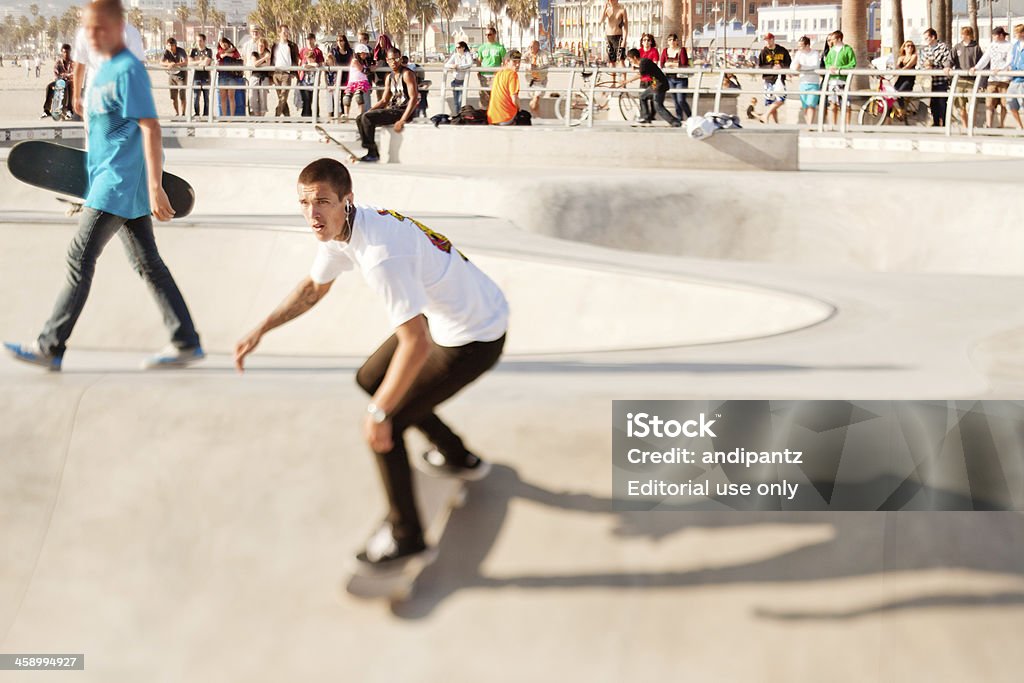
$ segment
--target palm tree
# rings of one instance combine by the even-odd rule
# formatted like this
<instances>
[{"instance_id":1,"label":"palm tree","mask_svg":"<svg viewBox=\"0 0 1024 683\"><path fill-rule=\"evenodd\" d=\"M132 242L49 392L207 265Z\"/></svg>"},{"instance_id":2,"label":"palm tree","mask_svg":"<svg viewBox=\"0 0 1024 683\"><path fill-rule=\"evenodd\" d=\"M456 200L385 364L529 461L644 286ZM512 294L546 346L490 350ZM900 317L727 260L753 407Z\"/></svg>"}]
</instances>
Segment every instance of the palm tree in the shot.
<instances>
[{"instance_id":1,"label":"palm tree","mask_svg":"<svg viewBox=\"0 0 1024 683\"><path fill-rule=\"evenodd\" d=\"M150 30L156 37L155 45L163 45L163 21L157 17L150 17L148 21Z\"/></svg>"},{"instance_id":2,"label":"palm tree","mask_svg":"<svg viewBox=\"0 0 1024 683\"><path fill-rule=\"evenodd\" d=\"M199 20L200 24L200 30L204 31L207 29L213 7L211 0L195 0L195 8L196 16Z\"/></svg>"},{"instance_id":3,"label":"palm tree","mask_svg":"<svg viewBox=\"0 0 1024 683\"><path fill-rule=\"evenodd\" d=\"M226 16L223 11L216 9L211 9L209 15L211 27L217 29L211 32L219 37L226 23Z\"/></svg>"},{"instance_id":4,"label":"palm tree","mask_svg":"<svg viewBox=\"0 0 1024 683\"><path fill-rule=\"evenodd\" d=\"M39 8L38 4L31 4L29 7L29 11L33 18L37 17L39 14Z\"/></svg>"},{"instance_id":5,"label":"palm tree","mask_svg":"<svg viewBox=\"0 0 1024 683\"><path fill-rule=\"evenodd\" d=\"M892 27L893 31L892 36L894 52L897 56L904 41L904 20L902 4L902 0L892 0Z\"/></svg>"},{"instance_id":6,"label":"palm tree","mask_svg":"<svg viewBox=\"0 0 1024 683\"><path fill-rule=\"evenodd\" d=\"M497 25L501 19L501 15L507 4L507 0L487 0L487 5L492 14L492 22L496 25L494 26L500 37L500 31ZM511 34L509 37L509 42L511 42Z\"/></svg>"},{"instance_id":7,"label":"palm tree","mask_svg":"<svg viewBox=\"0 0 1024 683\"><path fill-rule=\"evenodd\" d=\"M967 5L970 24L974 32L975 39L977 40L979 36L978 27L978 0L968 0Z\"/></svg>"},{"instance_id":8,"label":"palm tree","mask_svg":"<svg viewBox=\"0 0 1024 683\"><path fill-rule=\"evenodd\" d=\"M185 41L186 27L186 23L190 17L191 12L187 5L180 5L175 8L175 14L181 23L181 41Z\"/></svg>"},{"instance_id":9,"label":"palm tree","mask_svg":"<svg viewBox=\"0 0 1024 683\"><path fill-rule=\"evenodd\" d=\"M133 7L127 13L127 21L141 31L144 25L145 20L142 11L137 7Z\"/></svg>"},{"instance_id":10,"label":"palm tree","mask_svg":"<svg viewBox=\"0 0 1024 683\"><path fill-rule=\"evenodd\" d=\"M426 63L426 35L433 22L437 17L439 13L439 8L434 0L413 0L410 4L410 11L420 19L422 32L422 61Z\"/></svg>"},{"instance_id":11,"label":"palm tree","mask_svg":"<svg viewBox=\"0 0 1024 683\"><path fill-rule=\"evenodd\" d=\"M357 31L362 29L369 23L372 13L372 9L370 0L340 0L337 20L340 25L340 32L344 32L350 29Z\"/></svg>"},{"instance_id":12,"label":"palm tree","mask_svg":"<svg viewBox=\"0 0 1024 683\"><path fill-rule=\"evenodd\" d=\"M684 20L688 27L689 19L684 19L682 11L682 3L677 0L662 0L661 25L661 40L665 41L666 37L671 33L677 33L680 37L680 45L686 46L688 34L683 29ZM687 32L692 35L692 31Z\"/></svg>"},{"instance_id":13,"label":"palm tree","mask_svg":"<svg viewBox=\"0 0 1024 683\"><path fill-rule=\"evenodd\" d=\"M451 30L451 22L460 5L460 0L439 0L438 6L440 15L447 21L447 27L445 32L446 38L446 54L451 48L452 39Z\"/></svg>"},{"instance_id":14,"label":"palm tree","mask_svg":"<svg viewBox=\"0 0 1024 683\"><path fill-rule=\"evenodd\" d=\"M842 0L841 23L845 43L851 46L855 52L858 66L864 69L869 63L867 45L867 0ZM850 83L852 89L863 89L866 85L862 82L865 77L854 76Z\"/></svg>"},{"instance_id":15,"label":"palm tree","mask_svg":"<svg viewBox=\"0 0 1024 683\"><path fill-rule=\"evenodd\" d=\"M512 22L520 27L520 37L519 44L522 49L523 46L523 30L533 21L538 17L538 6L536 0L509 0L504 13L512 20Z\"/></svg>"}]
</instances>

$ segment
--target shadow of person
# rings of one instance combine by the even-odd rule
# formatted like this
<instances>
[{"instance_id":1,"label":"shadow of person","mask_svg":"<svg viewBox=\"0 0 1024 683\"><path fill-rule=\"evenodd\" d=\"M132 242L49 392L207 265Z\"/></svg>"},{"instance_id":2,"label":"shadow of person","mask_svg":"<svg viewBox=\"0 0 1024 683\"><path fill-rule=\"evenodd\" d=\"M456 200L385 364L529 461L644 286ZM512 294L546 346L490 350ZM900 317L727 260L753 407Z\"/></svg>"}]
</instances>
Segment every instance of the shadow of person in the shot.
<instances>
[{"instance_id":1,"label":"shadow of person","mask_svg":"<svg viewBox=\"0 0 1024 683\"><path fill-rule=\"evenodd\" d=\"M681 588L729 584L815 582L843 578L954 567L993 573L1024 575L1024 555L1017 550L1024 544L1024 515L1014 512L867 512L837 511L807 512L678 510L669 512L615 512L612 499L588 494L552 491L521 479L513 468L497 464L487 479L469 485L467 504L453 513L439 546L439 559L419 577L411 600L392 604L392 613L400 619L420 619L428 616L439 603L460 590L518 588L537 590L568 590L586 588ZM740 529L754 533L780 535L779 527L830 527L827 537L819 535L795 548L790 541L769 556L713 566L683 556L680 569L644 572L605 570L564 574L488 575L481 569L508 519L511 502L519 498L551 509L605 515L613 524L611 534L625 541L634 536L658 540L693 529ZM923 608L945 603L963 606L991 604L991 595L962 593L947 596L933 595L928 600L902 599L887 605L862 608L869 611ZM754 608L755 612L767 618L803 618L799 615L777 614Z\"/></svg>"}]
</instances>

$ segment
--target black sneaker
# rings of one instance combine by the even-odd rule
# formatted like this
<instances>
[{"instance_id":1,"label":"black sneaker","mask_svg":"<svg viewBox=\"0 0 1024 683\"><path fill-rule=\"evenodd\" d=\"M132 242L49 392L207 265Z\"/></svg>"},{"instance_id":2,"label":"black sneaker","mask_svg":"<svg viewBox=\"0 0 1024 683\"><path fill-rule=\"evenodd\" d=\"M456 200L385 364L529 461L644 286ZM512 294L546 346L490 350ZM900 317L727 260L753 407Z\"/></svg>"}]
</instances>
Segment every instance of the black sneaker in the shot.
<instances>
[{"instance_id":1,"label":"black sneaker","mask_svg":"<svg viewBox=\"0 0 1024 683\"><path fill-rule=\"evenodd\" d=\"M360 162L365 163L370 163L379 162L380 158L379 155L373 154L368 153L359 159Z\"/></svg>"},{"instance_id":2,"label":"black sneaker","mask_svg":"<svg viewBox=\"0 0 1024 683\"><path fill-rule=\"evenodd\" d=\"M429 475L437 477L454 477L467 481L478 481L486 477L491 469L491 465L472 453L467 453L463 463L451 463L438 449L431 449L424 453L417 463L420 470Z\"/></svg>"},{"instance_id":3,"label":"black sneaker","mask_svg":"<svg viewBox=\"0 0 1024 683\"><path fill-rule=\"evenodd\" d=\"M367 540L365 549L357 554L356 558L360 571L370 574L382 574L405 571L411 564L416 563L422 568L433 562L437 556L437 549L427 547L421 535L411 539L398 540L394 537L392 525L385 521L378 530Z\"/></svg>"}]
</instances>

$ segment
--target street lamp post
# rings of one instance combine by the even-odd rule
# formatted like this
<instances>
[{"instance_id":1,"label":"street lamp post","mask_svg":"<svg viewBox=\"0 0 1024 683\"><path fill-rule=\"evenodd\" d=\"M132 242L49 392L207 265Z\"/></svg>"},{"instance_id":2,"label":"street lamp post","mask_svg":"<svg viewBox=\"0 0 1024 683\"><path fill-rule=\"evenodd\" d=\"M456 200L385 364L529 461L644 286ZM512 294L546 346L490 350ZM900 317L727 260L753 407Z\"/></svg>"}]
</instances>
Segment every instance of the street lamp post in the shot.
<instances>
[{"instance_id":1,"label":"street lamp post","mask_svg":"<svg viewBox=\"0 0 1024 683\"><path fill-rule=\"evenodd\" d=\"M719 61L717 59L718 31L720 22L721 8L720 4L716 3L712 9L716 19L715 24L715 39L716 51L715 58L712 63Z\"/></svg>"}]
</instances>

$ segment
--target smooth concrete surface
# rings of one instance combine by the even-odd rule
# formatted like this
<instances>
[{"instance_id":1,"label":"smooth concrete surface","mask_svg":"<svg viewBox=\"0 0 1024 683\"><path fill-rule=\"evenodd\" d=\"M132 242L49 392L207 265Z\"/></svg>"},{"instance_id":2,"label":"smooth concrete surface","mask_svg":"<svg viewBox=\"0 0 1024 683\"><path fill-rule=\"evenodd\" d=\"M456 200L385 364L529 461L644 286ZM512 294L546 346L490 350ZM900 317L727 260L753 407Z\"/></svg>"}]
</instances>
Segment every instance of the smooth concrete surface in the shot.
<instances>
[{"instance_id":1,"label":"smooth concrete surface","mask_svg":"<svg viewBox=\"0 0 1024 683\"><path fill-rule=\"evenodd\" d=\"M110 316L116 329L96 329L93 349L72 345L63 374L51 375L0 358L0 518L0 643L1 652L85 652L86 672L32 675L32 680L146 681L857 681L1017 681L1024 657L1015 643L1024 621L1024 518L1018 513L612 513L610 502L610 402L618 398L1020 398L1024 367L1015 361L1024 317L1021 276L1004 272L984 223L959 244L972 272L864 267L823 239L816 263L786 262L783 249L759 262L665 252L637 239L625 249L599 244L626 212L628 196L590 227L601 239L574 225L575 241L554 238L517 217L487 217L468 211L481 188L457 173L356 167L357 192L435 223L504 278L523 262L531 268L507 286L526 295L516 326L550 339L547 354L522 347L440 410L475 450L497 464L491 477L471 486L468 505L455 513L437 565L425 572L413 600L398 606L356 602L338 594L341 567L379 518L383 499L358 424L366 401L352 381L364 350L338 336L336 349L319 353L285 328L270 335L242 377L223 353L192 370L149 374L134 369L147 348L129 351L120 334L160 335L152 305L119 256L105 255L81 328ZM281 207L299 162L270 154L261 160L267 184L237 169L254 165L251 155L232 153L233 173L218 172L215 151L170 150L167 161L195 171L203 192L193 221L159 231L176 273L197 283L189 298L211 335L242 334L265 304L276 302L307 255L295 208ZM4 320L3 337L29 338L46 314L69 227L51 199L27 199L0 178L0 290L18 313ZM675 334L674 302L649 301L651 289L687 293L693 285L734 300L783 301L831 313L812 325L725 343L638 349L649 334ZM349 317L370 311L354 278L300 322L327 340L331 323L371 343L376 327L358 331ZM872 170L833 157L805 174L744 173L735 196L755 188L780 196L804 174L852 183ZM723 229L761 211L761 196L747 204L704 214L707 229ZM877 169L897 195L916 190L922 168ZM618 342L586 353L564 342L577 333L578 324ZM936 213L930 248L958 233L957 213ZM591 183L598 172L581 168L563 176L565 189ZM511 175L477 172L472 182L507 188ZM694 310L709 331L731 314ZM841 218L863 209L852 198L835 212ZM599 305L584 294L592 286L600 297L623 296ZM0 681L26 681L24 674L0 672ZM968 192L987 185L987 165Z\"/></svg>"},{"instance_id":2,"label":"smooth concrete surface","mask_svg":"<svg viewBox=\"0 0 1024 683\"><path fill-rule=\"evenodd\" d=\"M391 163L464 167L492 166L497 159L505 167L551 167L572 168L584 165L607 169L678 169L794 171L798 164L798 133L794 131L750 131L741 129L722 131L705 140L693 140L680 128L674 129L661 122L651 127L637 130L629 128L538 126L523 127L475 126L406 126L399 135L388 129L381 129L379 144L382 155Z\"/></svg>"}]
</instances>

